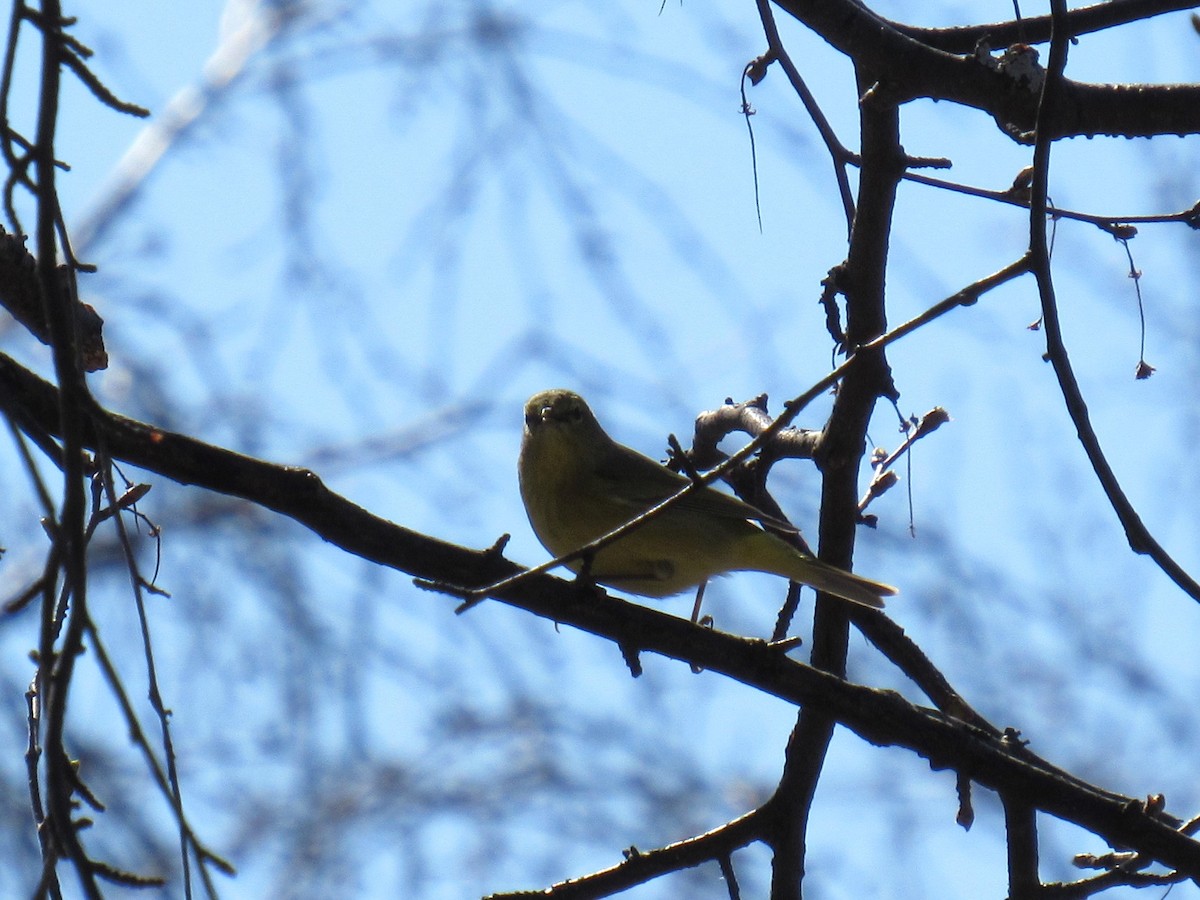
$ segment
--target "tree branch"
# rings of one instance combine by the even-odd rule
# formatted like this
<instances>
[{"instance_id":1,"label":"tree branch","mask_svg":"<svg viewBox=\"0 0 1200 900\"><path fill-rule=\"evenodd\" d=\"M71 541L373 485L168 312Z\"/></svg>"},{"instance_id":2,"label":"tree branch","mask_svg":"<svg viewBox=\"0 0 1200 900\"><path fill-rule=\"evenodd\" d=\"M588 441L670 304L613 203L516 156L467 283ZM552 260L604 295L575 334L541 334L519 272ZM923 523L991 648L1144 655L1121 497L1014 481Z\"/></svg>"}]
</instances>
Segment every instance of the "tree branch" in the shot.
<instances>
[{"instance_id":1,"label":"tree branch","mask_svg":"<svg viewBox=\"0 0 1200 900\"><path fill-rule=\"evenodd\" d=\"M582 596L572 583L543 574L506 591L496 599L534 614L627 645L699 665L794 704L816 708L870 742L907 748L929 760L933 766L963 772L982 785L1014 795L1033 807L1082 826L1115 844L1130 847L1163 864L1200 879L1200 844L1175 830L1179 821L1136 800L1086 784L1023 749L942 713L914 706L897 694L856 685L789 659L768 644L715 631L659 611L602 595ZM497 554L466 549L392 524L330 491L309 470L275 465L109 413L85 419L83 440L93 447L100 431L110 455L174 480L246 499L295 519L325 539L363 558L426 578L485 584L519 570ZM0 406L7 412L18 408L52 434L57 432L57 390L0 353Z\"/></svg>"},{"instance_id":2,"label":"tree branch","mask_svg":"<svg viewBox=\"0 0 1200 900\"><path fill-rule=\"evenodd\" d=\"M1033 128L1038 119L1040 94L1036 85L1027 84L998 67L984 64L974 53L952 54L920 41L867 8L849 0L778 0L778 6L819 34L836 49L855 60L869 60L878 69L878 94L894 105L920 98L946 100L988 112L1008 135L1024 143L1032 143ZM1049 138L1106 135L1133 137L1200 133L1200 85L1090 84L1063 80L1056 114L1042 118L1042 133Z\"/></svg>"},{"instance_id":3,"label":"tree branch","mask_svg":"<svg viewBox=\"0 0 1200 900\"><path fill-rule=\"evenodd\" d=\"M900 32L933 48L951 53L970 54L981 41L989 43L992 47L1006 47L1015 43L1035 44L1048 42L1051 37L1052 15L1043 15L1012 21L944 28L925 28L887 21ZM1065 18L1065 24L1070 33L1076 36L1101 31L1164 14L1196 8L1200 3L1196 0L1107 0L1101 3L1068 11Z\"/></svg>"},{"instance_id":4,"label":"tree branch","mask_svg":"<svg viewBox=\"0 0 1200 900\"><path fill-rule=\"evenodd\" d=\"M1007 837L1009 900L1037 900L1041 886L1038 871L1038 836L1035 809L1026 803L1002 793L1001 798L1004 809Z\"/></svg>"},{"instance_id":5,"label":"tree branch","mask_svg":"<svg viewBox=\"0 0 1200 900\"><path fill-rule=\"evenodd\" d=\"M1200 602L1200 584L1166 552L1146 527L1122 488L1101 447L1069 358L1057 309L1046 230L1050 148L1052 141L1052 133L1042 131L1039 117L1038 136L1034 150L1030 210L1030 254L1038 286L1047 345L1047 356L1053 367L1067 409L1088 459L1125 532L1130 547L1135 553L1148 555L1187 595ZM1057 31L1051 45L1049 69L1043 91L1044 119L1053 120L1062 101L1061 76L1066 60L1069 32ZM1052 0L1052 8L1060 18L1066 14L1062 0Z\"/></svg>"}]
</instances>

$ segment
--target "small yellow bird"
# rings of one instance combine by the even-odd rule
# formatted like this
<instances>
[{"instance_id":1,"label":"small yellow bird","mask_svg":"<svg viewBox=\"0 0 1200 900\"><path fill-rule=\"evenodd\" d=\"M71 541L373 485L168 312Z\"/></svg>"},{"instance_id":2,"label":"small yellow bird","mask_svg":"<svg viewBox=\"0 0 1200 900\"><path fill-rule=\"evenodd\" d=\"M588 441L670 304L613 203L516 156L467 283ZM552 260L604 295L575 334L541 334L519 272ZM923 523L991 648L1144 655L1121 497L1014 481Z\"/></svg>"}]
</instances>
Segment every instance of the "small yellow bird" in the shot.
<instances>
[{"instance_id":1,"label":"small yellow bird","mask_svg":"<svg viewBox=\"0 0 1200 900\"><path fill-rule=\"evenodd\" d=\"M559 389L538 393L524 405L525 425L519 461L520 490L531 525L542 544L556 557L576 550L634 518L685 487L690 480L610 438L583 399L573 392ZM648 597L665 597L699 585L714 576L734 571L753 570L779 575L855 603L882 609L884 597L898 593L896 588L842 570L814 558L751 522L774 520L752 506L710 487L692 492L652 520L594 554L589 576L598 583ZM582 568L582 559L568 564L576 573Z\"/></svg>"}]
</instances>

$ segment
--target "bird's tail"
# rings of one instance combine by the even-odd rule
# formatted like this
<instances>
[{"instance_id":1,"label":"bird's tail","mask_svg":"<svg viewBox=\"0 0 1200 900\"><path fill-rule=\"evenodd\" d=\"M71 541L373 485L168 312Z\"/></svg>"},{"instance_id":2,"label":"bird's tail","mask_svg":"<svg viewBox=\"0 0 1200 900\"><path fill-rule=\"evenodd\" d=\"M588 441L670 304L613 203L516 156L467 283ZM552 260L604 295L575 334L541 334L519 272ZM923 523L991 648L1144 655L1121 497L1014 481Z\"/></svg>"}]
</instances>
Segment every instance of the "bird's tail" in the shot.
<instances>
[{"instance_id":1,"label":"bird's tail","mask_svg":"<svg viewBox=\"0 0 1200 900\"><path fill-rule=\"evenodd\" d=\"M809 585L820 591L834 595L842 599L875 609L884 608L884 598L899 593L895 587L851 573L822 561L800 550L773 534L756 529L752 532L747 531L733 548L734 552L726 570L747 569L767 572Z\"/></svg>"},{"instance_id":2,"label":"bird's tail","mask_svg":"<svg viewBox=\"0 0 1200 900\"><path fill-rule=\"evenodd\" d=\"M767 533L759 532L741 546L745 547L752 541L752 552L745 553L755 561L749 568L758 568L811 586L817 590L831 594L845 600L876 609L884 608L884 598L899 593L895 587L851 573L827 563L799 550L777 536Z\"/></svg>"},{"instance_id":3,"label":"bird's tail","mask_svg":"<svg viewBox=\"0 0 1200 900\"><path fill-rule=\"evenodd\" d=\"M812 557L801 557L790 575L792 579L809 585L817 590L834 595L842 599L876 609L884 608L884 598L899 593L896 587L848 572Z\"/></svg>"}]
</instances>

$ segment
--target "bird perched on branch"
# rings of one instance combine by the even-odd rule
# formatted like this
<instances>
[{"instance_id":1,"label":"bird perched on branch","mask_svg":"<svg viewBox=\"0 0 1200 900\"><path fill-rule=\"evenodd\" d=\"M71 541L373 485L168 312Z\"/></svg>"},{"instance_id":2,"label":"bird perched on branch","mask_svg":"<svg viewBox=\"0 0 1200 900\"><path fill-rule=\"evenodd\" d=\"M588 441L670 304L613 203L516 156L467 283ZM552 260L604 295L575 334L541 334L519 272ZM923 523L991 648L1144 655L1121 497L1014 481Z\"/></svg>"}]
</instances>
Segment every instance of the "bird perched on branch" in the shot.
<instances>
[{"instance_id":1,"label":"bird perched on branch","mask_svg":"<svg viewBox=\"0 0 1200 900\"><path fill-rule=\"evenodd\" d=\"M709 487L695 489L666 510L592 555L586 574L597 583L644 596L665 597L702 584L712 577L735 571L754 570L778 575L864 606L881 609L884 597L897 593L897 588L841 570L801 551L753 523L757 521L789 527L736 498ZM525 426L519 461L520 490L531 525L542 544L556 557L577 550L633 519L687 486L691 480L610 438L583 399L574 392L558 389L538 393L524 405ZM567 564L578 573L586 564L582 557Z\"/></svg>"}]
</instances>

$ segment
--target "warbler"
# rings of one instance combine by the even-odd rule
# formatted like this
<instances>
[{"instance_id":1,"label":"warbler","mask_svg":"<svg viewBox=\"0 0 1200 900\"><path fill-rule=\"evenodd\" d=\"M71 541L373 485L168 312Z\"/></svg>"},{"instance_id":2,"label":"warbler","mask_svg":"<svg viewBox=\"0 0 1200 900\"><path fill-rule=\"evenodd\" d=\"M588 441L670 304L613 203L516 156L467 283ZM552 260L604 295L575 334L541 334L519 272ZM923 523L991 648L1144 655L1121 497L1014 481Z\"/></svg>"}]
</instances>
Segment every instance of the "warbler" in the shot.
<instances>
[{"instance_id":1,"label":"warbler","mask_svg":"<svg viewBox=\"0 0 1200 900\"><path fill-rule=\"evenodd\" d=\"M613 439L603 429L581 396L558 388L536 394L525 404L523 438L518 465L521 496L534 532L549 552L558 557L580 548L634 518L684 488L690 480ZM753 523L776 521L744 501L707 486L693 491L653 519L595 553L587 574L599 584L649 597L666 597L700 585L713 577L735 571L754 570L782 576L855 603L874 608L883 608L883 597L898 593L892 586L855 575L816 559ZM582 558L567 564L577 573L584 567Z\"/></svg>"}]
</instances>

